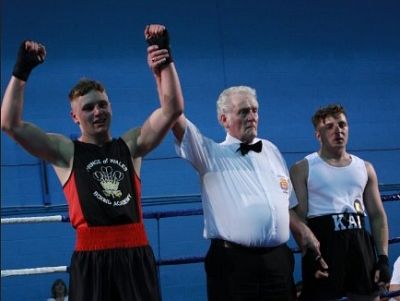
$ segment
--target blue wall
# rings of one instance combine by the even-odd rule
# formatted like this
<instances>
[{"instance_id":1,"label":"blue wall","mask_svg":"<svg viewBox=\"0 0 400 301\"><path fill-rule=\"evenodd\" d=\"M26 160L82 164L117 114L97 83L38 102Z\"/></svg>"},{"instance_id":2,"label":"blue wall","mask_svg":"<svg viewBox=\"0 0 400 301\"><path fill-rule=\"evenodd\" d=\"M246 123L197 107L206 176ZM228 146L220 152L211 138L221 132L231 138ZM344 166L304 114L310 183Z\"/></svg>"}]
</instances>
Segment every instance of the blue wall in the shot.
<instances>
[{"instance_id":1,"label":"blue wall","mask_svg":"<svg viewBox=\"0 0 400 301\"><path fill-rule=\"evenodd\" d=\"M187 1L110 1L44 0L40 2L3 0L1 4L1 95L6 87L20 42L26 38L38 40L45 44L48 52L46 62L34 70L27 87L24 117L48 131L62 133L68 136L77 134L79 130L70 119L67 95L71 86L83 76L96 78L105 84L113 106L113 133L116 137L131 127L140 125L158 103L154 80L146 64L146 46L143 39L144 25L154 22L167 24L172 37L172 49L184 91L187 115L207 135L217 140L224 139L224 132L216 121L215 100L222 89L231 85L244 84L257 88L260 104L259 136L268 138L282 150L289 166L318 147L309 118L318 106L338 101L347 108L350 124L350 150L374 164L382 187L400 183L400 38L400 2L396 0L331 0L271 1L207 0L195 2ZM28 154L5 135L1 133L1 203L3 215L7 208L18 208L33 215L35 209L44 214L43 201L49 201L52 206L65 204L65 200L53 171L48 167L49 193L43 187L43 175L38 160ZM73 232L67 225L2 225L1 269L67 265L73 246ZM158 149L149 155L142 168L143 195L149 199L144 211L198 208L200 203L150 206L154 197L199 194L198 177L188 164L176 157L173 147L173 139L170 134ZM202 239L202 217L184 217L161 220L162 257L204 254L208 243ZM201 264L161 267L160 273L165 300L204 300L204 272ZM2 300L39 300L47 297L52 280L64 274L6 278L2 280ZM400 235L399 222L394 220L394 212L398 211L398 202L384 205L393 216L390 220L391 237ZM157 246L157 226L155 220L146 220L150 238ZM400 254L400 248L391 245L391 260Z\"/></svg>"}]
</instances>

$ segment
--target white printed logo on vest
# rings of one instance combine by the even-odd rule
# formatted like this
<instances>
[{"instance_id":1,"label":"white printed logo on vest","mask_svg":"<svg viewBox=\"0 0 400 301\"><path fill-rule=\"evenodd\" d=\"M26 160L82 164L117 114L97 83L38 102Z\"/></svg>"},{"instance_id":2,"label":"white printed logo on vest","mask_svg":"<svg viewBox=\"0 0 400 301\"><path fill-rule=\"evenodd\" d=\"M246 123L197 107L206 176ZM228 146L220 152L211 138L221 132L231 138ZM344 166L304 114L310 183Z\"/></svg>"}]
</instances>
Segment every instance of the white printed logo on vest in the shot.
<instances>
[{"instance_id":1,"label":"white printed logo on vest","mask_svg":"<svg viewBox=\"0 0 400 301\"><path fill-rule=\"evenodd\" d=\"M124 178L124 174L128 169L123 162L118 161L120 160L105 158L107 159L101 160L95 160L88 164L86 168L88 172L92 173L94 179L98 181L103 189L101 194L99 191L94 191L93 194L100 201L109 205L118 206L123 206L130 202L132 198L131 194L129 193L121 200L117 200L122 197L123 192L119 188L120 183ZM97 170L92 171L91 168L96 169L93 167L97 167ZM99 165L102 165L99 169ZM113 200L108 199L112 198Z\"/></svg>"},{"instance_id":2,"label":"white printed logo on vest","mask_svg":"<svg viewBox=\"0 0 400 301\"><path fill-rule=\"evenodd\" d=\"M99 181L104 190L103 191L104 195L108 197L112 197L113 198L122 196L122 192L118 189L120 181L124 178L124 174L118 170L116 171L115 172L111 166L102 166L99 170L94 172L93 175L96 180Z\"/></svg>"}]
</instances>

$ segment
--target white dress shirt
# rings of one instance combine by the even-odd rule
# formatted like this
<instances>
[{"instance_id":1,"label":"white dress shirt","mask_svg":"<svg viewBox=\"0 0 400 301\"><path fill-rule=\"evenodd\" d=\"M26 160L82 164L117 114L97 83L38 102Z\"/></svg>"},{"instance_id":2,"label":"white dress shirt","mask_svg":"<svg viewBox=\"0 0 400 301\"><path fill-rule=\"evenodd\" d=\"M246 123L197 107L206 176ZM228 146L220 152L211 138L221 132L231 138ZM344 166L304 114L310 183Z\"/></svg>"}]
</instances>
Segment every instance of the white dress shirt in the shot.
<instances>
[{"instance_id":1,"label":"white dress shirt","mask_svg":"<svg viewBox=\"0 0 400 301\"><path fill-rule=\"evenodd\" d=\"M201 192L204 215L204 237L208 239L219 238L247 246L270 247L279 245L288 241L290 233L289 228L289 196L293 191L285 161L276 146L266 140L262 140L263 145L261 153L251 151L243 157L238 149L241 141L227 134L225 142L217 143L201 134L194 124L187 120L187 126L181 143L176 145L176 150L179 156L189 161L199 173L201 184ZM290 207L297 205L295 197ZM252 144L257 142L261 139L255 138Z\"/></svg>"}]
</instances>

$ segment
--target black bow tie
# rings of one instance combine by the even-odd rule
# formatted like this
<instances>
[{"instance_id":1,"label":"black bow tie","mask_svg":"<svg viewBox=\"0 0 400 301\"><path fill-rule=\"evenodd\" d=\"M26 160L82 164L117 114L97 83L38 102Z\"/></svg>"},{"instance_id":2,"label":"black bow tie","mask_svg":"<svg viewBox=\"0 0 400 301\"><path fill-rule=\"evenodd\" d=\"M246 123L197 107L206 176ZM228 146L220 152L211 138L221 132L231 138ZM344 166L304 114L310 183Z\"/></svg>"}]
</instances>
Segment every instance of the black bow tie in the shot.
<instances>
[{"instance_id":1,"label":"black bow tie","mask_svg":"<svg viewBox=\"0 0 400 301\"><path fill-rule=\"evenodd\" d=\"M242 155L244 156L245 155L251 150L257 152L257 153L261 152L262 148L262 142L261 140L254 144L251 144L241 143L240 146L237 151L239 151L240 150Z\"/></svg>"}]
</instances>

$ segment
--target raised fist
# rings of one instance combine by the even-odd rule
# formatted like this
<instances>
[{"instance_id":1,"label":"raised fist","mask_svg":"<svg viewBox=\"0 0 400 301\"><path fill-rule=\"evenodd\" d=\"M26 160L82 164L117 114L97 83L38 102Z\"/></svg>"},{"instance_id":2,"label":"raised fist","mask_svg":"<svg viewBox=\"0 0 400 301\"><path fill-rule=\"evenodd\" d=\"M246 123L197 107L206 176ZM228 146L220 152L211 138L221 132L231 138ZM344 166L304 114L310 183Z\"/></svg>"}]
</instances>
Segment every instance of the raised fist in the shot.
<instances>
[{"instance_id":1,"label":"raised fist","mask_svg":"<svg viewBox=\"0 0 400 301\"><path fill-rule=\"evenodd\" d=\"M168 55L163 62L162 65L167 65L173 61L171 52L169 35L167 30L164 25L152 24L151 25L147 25L145 29L145 37L146 41L149 46L156 45L158 46L158 49L164 49L168 50Z\"/></svg>"},{"instance_id":2,"label":"raised fist","mask_svg":"<svg viewBox=\"0 0 400 301\"><path fill-rule=\"evenodd\" d=\"M34 41L26 40L21 43L17 56L17 59L12 74L20 80L27 81L28 78L32 70L38 65L44 62L45 57L46 53L45 47L41 44Z\"/></svg>"}]
</instances>

